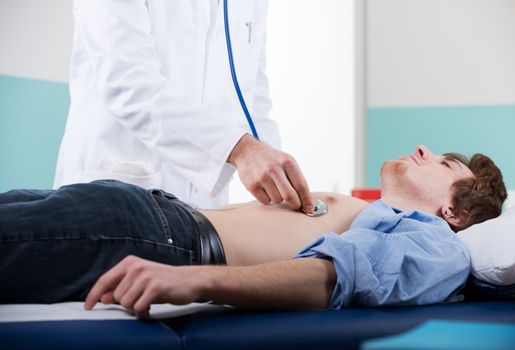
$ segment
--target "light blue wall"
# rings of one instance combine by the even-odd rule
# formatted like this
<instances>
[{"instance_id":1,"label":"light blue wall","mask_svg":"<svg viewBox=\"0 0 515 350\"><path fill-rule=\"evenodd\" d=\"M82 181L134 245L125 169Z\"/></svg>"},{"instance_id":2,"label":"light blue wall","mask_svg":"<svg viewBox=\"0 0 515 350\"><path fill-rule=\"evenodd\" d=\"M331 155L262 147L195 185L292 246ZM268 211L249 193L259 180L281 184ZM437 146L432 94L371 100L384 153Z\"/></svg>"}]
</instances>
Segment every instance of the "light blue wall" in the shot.
<instances>
[{"instance_id":1,"label":"light blue wall","mask_svg":"<svg viewBox=\"0 0 515 350\"><path fill-rule=\"evenodd\" d=\"M419 107L368 108L367 114L366 167L366 186L377 187L379 183L379 169L383 160L397 158L401 155L410 153L416 144L425 144L437 153L456 151L469 155L476 152L484 153L493 158L503 172L508 188L515 190L515 105L493 106ZM0 75L0 192L15 188L50 188L52 185L58 149L64 128L69 104L68 84L36 80Z\"/></svg>"},{"instance_id":2,"label":"light blue wall","mask_svg":"<svg viewBox=\"0 0 515 350\"><path fill-rule=\"evenodd\" d=\"M377 187L379 183L379 170L383 160L388 159L395 159L404 154L411 153L415 145L424 144L435 152L440 153L454 151L470 155L474 153L483 153L491 157L500 168L504 175L506 186L511 189L515 189L515 105L498 105L496 106L472 106L438 107L368 108L367 114L367 132L366 149L367 159L366 180L369 187Z\"/></svg>"},{"instance_id":3,"label":"light blue wall","mask_svg":"<svg viewBox=\"0 0 515 350\"><path fill-rule=\"evenodd\" d=\"M52 185L58 149L64 129L69 103L68 84L36 80L0 75L0 192L15 188L50 188Z\"/></svg>"}]
</instances>

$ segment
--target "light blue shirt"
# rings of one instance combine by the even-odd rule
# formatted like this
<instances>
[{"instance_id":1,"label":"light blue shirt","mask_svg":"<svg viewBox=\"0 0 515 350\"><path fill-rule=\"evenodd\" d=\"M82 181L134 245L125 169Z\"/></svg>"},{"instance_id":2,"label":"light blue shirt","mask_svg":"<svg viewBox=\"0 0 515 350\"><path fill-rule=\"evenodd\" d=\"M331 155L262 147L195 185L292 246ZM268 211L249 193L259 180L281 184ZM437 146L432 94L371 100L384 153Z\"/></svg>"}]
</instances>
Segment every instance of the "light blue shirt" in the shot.
<instances>
[{"instance_id":1,"label":"light blue shirt","mask_svg":"<svg viewBox=\"0 0 515 350\"><path fill-rule=\"evenodd\" d=\"M332 296L330 308L341 308L349 305L372 306L422 305L442 302L459 291L467 279L470 268L470 257L466 248L444 220L436 216L417 211L399 211L380 200L365 208L354 220L348 231L341 235L332 232L326 233L305 247L295 258L311 257L332 259L337 273L337 280Z\"/></svg>"}]
</instances>

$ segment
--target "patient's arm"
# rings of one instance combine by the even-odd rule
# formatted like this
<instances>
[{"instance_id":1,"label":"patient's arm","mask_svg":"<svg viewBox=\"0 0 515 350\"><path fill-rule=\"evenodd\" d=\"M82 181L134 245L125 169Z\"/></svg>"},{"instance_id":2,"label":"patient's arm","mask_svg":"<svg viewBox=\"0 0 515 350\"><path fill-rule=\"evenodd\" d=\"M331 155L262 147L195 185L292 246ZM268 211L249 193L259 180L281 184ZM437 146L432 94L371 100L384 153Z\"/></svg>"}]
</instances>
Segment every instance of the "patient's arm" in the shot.
<instances>
[{"instance_id":1,"label":"patient's arm","mask_svg":"<svg viewBox=\"0 0 515 350\"><path fill-rule=\"evenodd\" d=\"M333 263L329 260L312 258L314 259L302 259L275 261L252 266L228 267L218 266L206 271L206 283L202 297L214 301L245 308L309 309L323 309L328 307L336 279L336 273Z\"/></svg>"},{"instance_id":2,"label":"patient's arm","mask_svg":"<svg viewBox=\"0 0 515 350\"><path fill-rule=\"evenodd\" d=\"M170 303L179 305L202 300L211 300L221 303L246 308L316 309L322 309L328 306L336 279L336 274L332 261L320 259L304 259L277 261L251 266L230 267L226 266L172 266L148 261L134 256L130 256L111 269L98 280L88 295L85 304L85 309L92 309L98 300L107 303L117 302L140 317L147 317L150 304L160 302Z\"/></svg>"}]
</instances>

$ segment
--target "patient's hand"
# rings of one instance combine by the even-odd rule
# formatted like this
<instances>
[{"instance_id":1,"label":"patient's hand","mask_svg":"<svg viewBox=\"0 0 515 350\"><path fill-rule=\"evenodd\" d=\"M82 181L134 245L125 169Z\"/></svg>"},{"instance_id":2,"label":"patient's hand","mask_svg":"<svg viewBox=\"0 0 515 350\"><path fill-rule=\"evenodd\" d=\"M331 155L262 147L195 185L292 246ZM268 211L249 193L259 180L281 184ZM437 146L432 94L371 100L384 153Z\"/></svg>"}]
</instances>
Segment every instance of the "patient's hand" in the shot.
<instances>
[{"instance_id":1,"label":"patient's hand","mask_svg":"<svg viewBox=\"0 0 515 350\"><path fill-rule=\"evenodd\" d=\"M130 312L141 318L147 318L149 314L150 304L154 303L165 302L181 305L190 303L200 299L200 287L197 282L196 274L186 267L166 265L149 261L133 256L128 256L123 260L99 278L87 296L84 308L90 311L98 301L106 304L118 302Z\"/></svg>"}]
</instances>

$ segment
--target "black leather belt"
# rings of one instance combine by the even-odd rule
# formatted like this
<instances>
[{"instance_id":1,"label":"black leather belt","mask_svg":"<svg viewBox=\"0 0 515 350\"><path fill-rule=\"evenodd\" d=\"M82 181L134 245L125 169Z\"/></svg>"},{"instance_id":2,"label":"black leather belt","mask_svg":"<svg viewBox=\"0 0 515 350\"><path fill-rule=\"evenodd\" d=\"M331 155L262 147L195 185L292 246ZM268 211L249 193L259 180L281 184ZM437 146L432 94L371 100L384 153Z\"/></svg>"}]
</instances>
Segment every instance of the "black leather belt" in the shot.
<instances>
[{"instance_id":1,"label":"black leather belt","mask_svg":"<svg viewBox=\"0 0 515 350\"><path fill-rule=\"evenodd\" d=\"M203 265L226 265L226 259L222 243L216 230L208 219L200 212L178 199L175 195L166 192L163 190L156 189L151 190L153 195L161 195L168 199L176 202L176 204L186 210L191 216L197 227L198 231L199 246L200 254L199 263Z\"/></svg>"},{"instance_id":2,"label":"black leather belt","mask_svg":"<svg viewBox=\"0 0 515 350\"><path fill-rule=\"evenodd\" d=\"M226 265L226 260L222 243L216 230L208 219L200 212L185 204L184 207L190 214L198 226L200 247L200 264L205 265Z\"/></svg>"}]
</instances>

